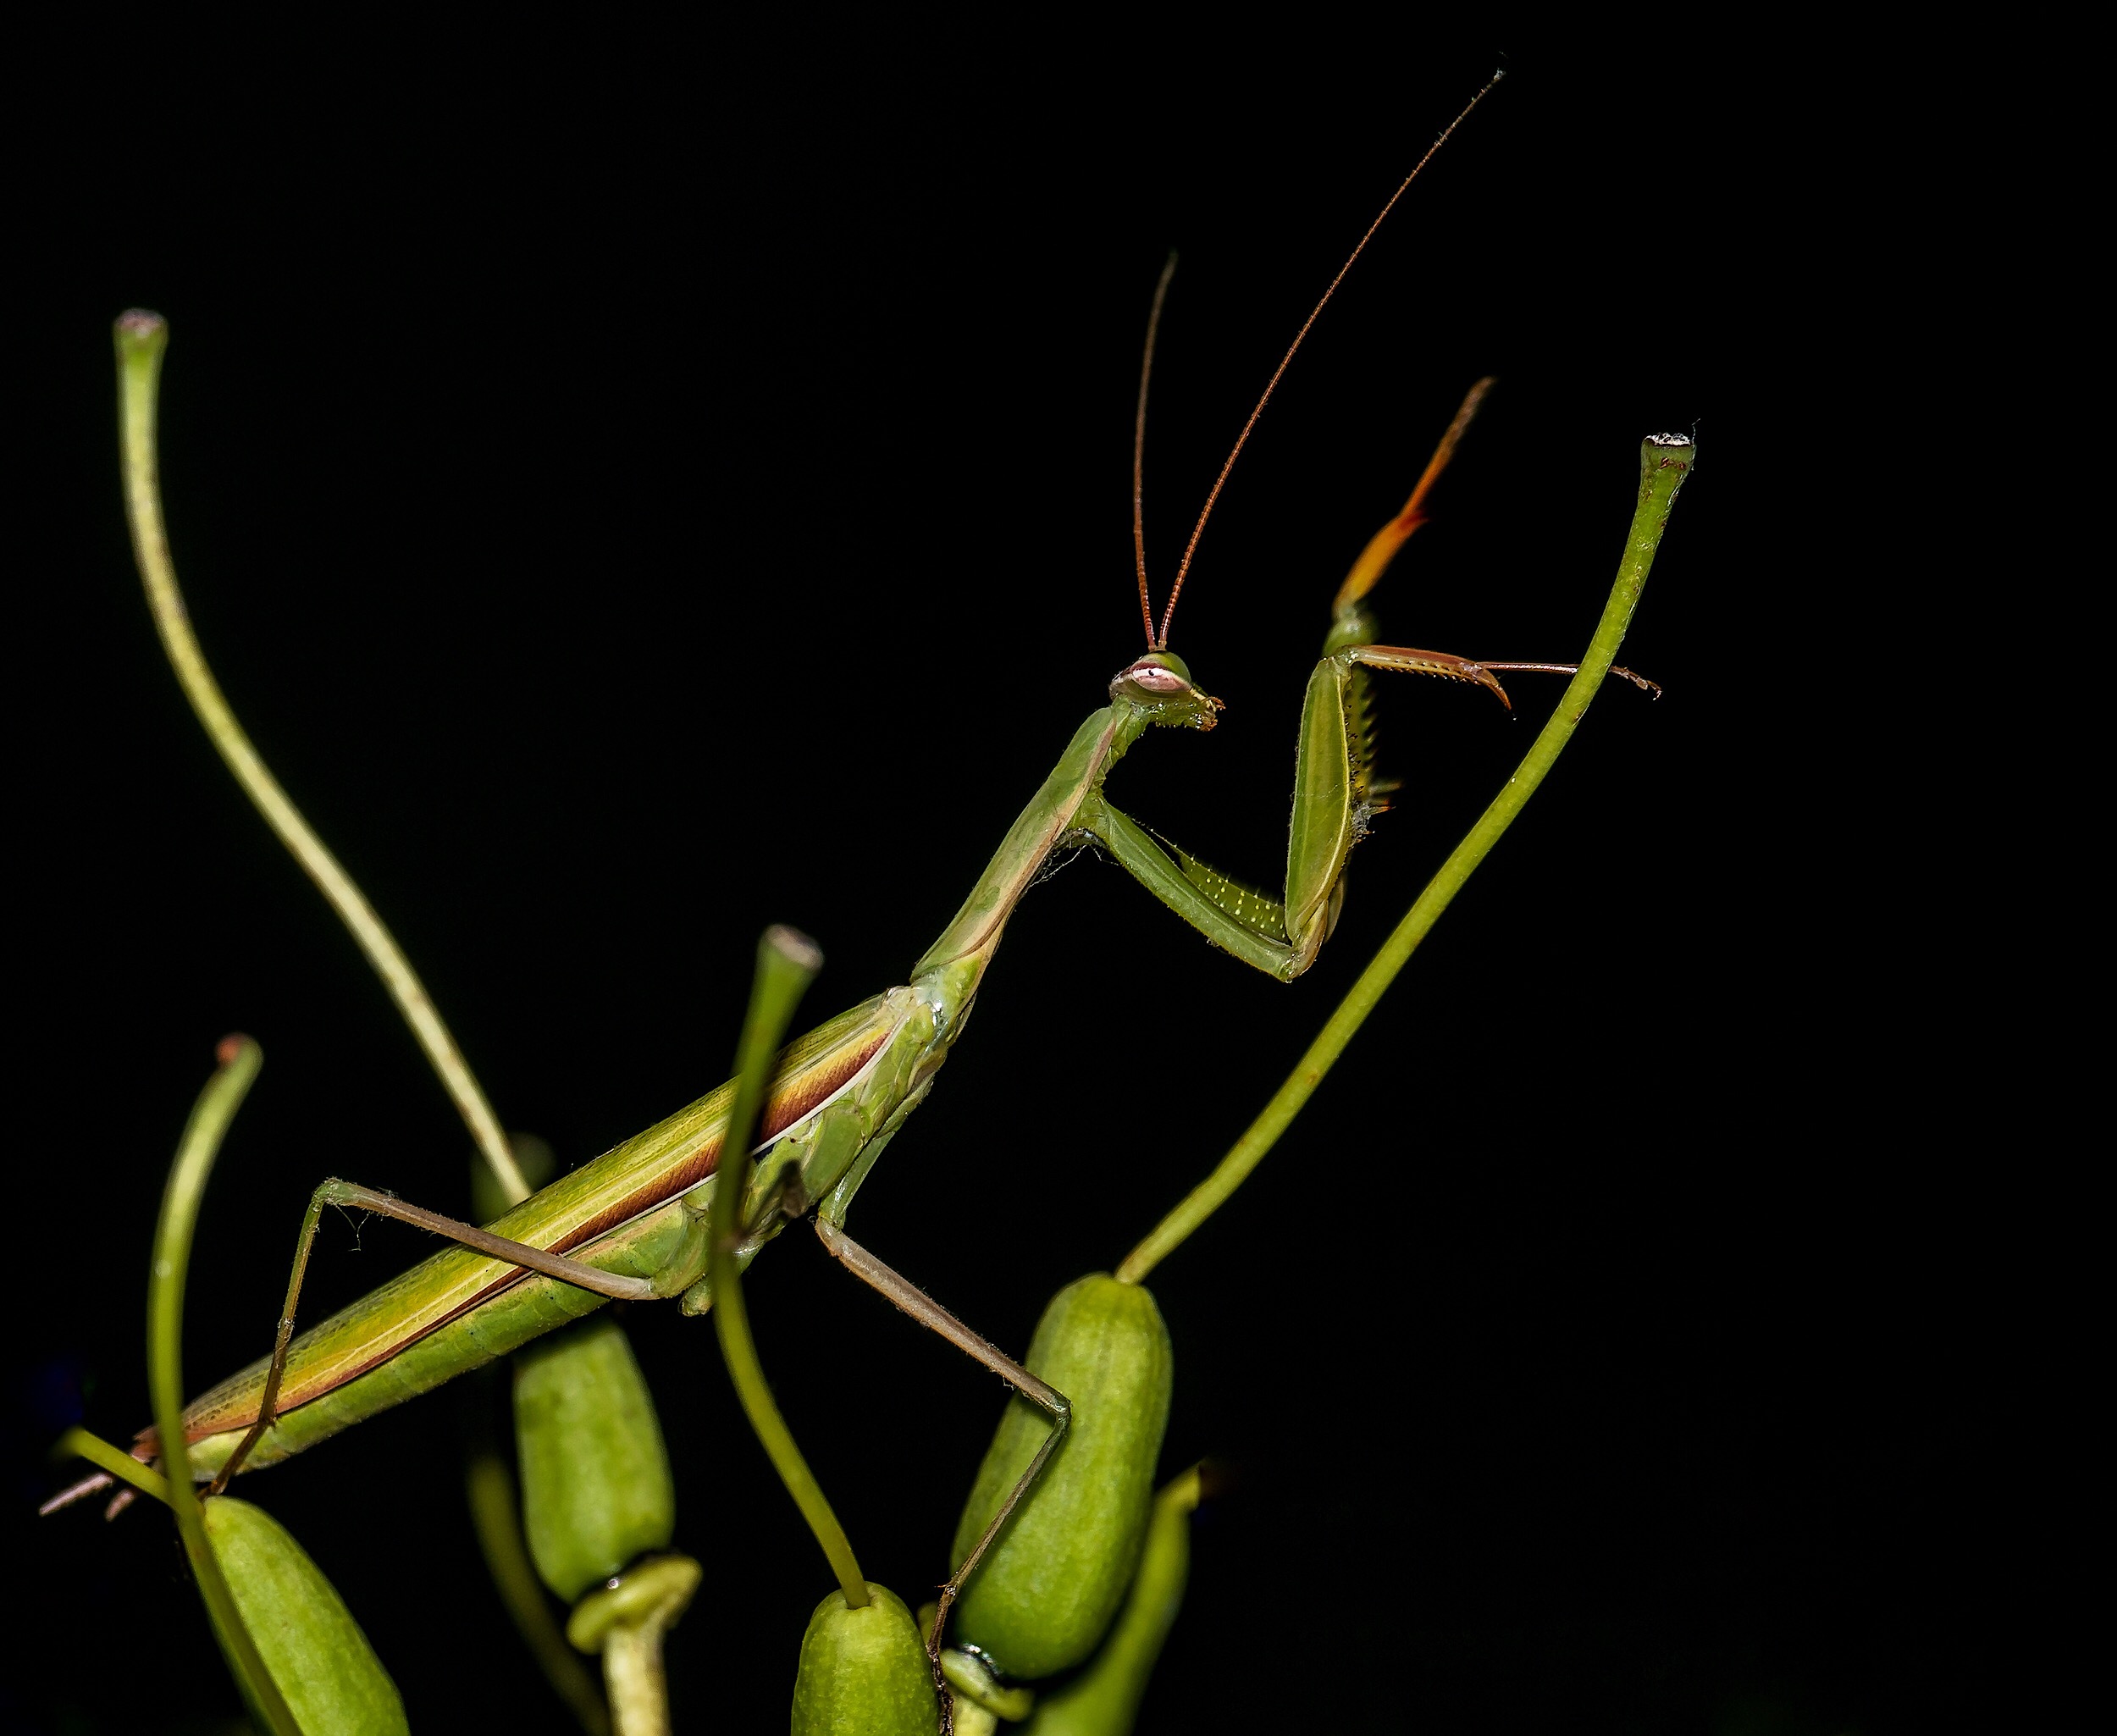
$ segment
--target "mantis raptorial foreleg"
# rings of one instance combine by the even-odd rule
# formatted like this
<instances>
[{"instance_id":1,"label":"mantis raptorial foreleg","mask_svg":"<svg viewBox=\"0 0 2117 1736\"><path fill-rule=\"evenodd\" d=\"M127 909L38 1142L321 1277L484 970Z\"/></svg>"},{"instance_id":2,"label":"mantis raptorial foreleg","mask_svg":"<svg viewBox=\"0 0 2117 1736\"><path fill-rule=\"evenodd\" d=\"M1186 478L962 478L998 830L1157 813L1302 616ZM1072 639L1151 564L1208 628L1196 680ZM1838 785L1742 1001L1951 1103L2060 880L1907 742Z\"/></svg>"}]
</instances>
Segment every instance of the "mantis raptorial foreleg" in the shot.
<instances>
[{"instance_id":1,"label":"mantis raptorial foreleg","mask_svg":"<svg viewBox=\"0 0 2117 1736\"><path fill-rule=\"evenodd\" d=\"M1294 797L1282 898L1242 884L1138 825L1097 792L1076 815L1079 832L1102 843L1135 878L1214 943L1280 980L1291 980L1308 969L1336 923L1347 856L1396 785L1375 778L1368 670L1434 676L1483 685L1512 709L1499 672L1577 672L1575 663L1494 661L1374 642L1375 622L1364 601L1408 537L1426 521L1425 501L1494 381L1486 377L1472 386L1403 507L1372 538L1336 594L1333 624L1307 687L1297 740ZM1221 703L1197 691L1183 666L1160 646L1118 677L1112 691L1183 702L1194 727L1213 728ZM1658 694L1658 686L1626 669L1610 671Z\"/></svg>"}]
</instances>

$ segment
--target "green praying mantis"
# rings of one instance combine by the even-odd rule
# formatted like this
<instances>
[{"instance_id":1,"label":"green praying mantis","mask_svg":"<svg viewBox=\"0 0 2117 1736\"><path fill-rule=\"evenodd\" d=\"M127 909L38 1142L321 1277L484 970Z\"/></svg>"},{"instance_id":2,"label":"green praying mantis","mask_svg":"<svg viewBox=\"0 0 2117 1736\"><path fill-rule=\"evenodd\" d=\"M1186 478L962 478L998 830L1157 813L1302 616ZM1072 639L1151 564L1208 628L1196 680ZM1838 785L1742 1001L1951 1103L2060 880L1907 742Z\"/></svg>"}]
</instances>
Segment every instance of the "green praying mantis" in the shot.
<instances>
[{"instance_id":1,"label":"green praying mantis","mask_svg":"<svg viewBox=\"0 0 2117 1736\"><path fill-rule=\"evenodd\" d=\"M1220 471L1157 617L1139 524L1139 467L1155 330L1169 279L1156 291L1135 423L1135 549L1145 650L1108 680L1108 701L1081 722L945 929L899 983L798 1038L780 1054L738 1200L717 1204L737 1224L743 1263L788 1226L805 1222L847 1269L1012 1384L1058 1424L942 1593L943 1612L1064 1436L1068 1400L932 1302L846 1234L850 1204L948 1059L1023 894L1067 852L1098 848L1211 943L1284 982L1310 968L1337 921L1347 858L1390 794L1375 769L1369 683L1376 672L1418 673L1478 685L1506 702L1500 676L1518 670L1565 672L1597 683L1610 665L1485 661L1378 643L1368 599L1425 511L1490 382L1473 385L1404 506L1373 539L1343 583L1301 708L1285 876L1274 893L1242 885L1125 815L1105 792L1114 770L1155 728L1212 730L1221 707L1168 645L1175 609L1206 522L1250 431L1316 315L1302 326ZM126 315L118 326L128 506L136 553L170 660L224 758L367 948L450 1089L481 1149L518 1204L484 1227L449 1219L355 1183L327 1180L311 1199L273 1352L191 1402L182 1418L191 1474L216 1490L593 1311L608 1300L673 1300L694 1315L714 1303L709 1229L736 1092L732 1081L541 1191L530 1195L489 1106L396 943L267 771L224 700L186 622L162 522L155 455L156 401L168 329L151 315ZM301 1276L325 1205L369 1209L440 1234L456 1244L307 1331L295 1332ZM1630 556L1641 582L1689 455L1672 440L1644 486ZM53 1505L110 1486L104 1471L58 1496ZM132 1456L151 1461L160 1443L145 1430Z\"/></svg>"}]
</instances>

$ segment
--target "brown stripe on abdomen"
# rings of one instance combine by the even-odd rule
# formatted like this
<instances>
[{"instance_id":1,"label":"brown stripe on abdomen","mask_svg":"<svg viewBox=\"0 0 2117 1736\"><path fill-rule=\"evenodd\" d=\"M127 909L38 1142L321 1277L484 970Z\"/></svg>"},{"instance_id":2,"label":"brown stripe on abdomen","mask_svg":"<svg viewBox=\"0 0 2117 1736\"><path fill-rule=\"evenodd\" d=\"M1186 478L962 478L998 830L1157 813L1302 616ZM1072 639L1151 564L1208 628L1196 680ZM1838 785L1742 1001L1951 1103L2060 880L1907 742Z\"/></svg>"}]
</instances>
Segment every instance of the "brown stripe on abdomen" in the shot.
<instances>
[{"instance_id":1,"label":"brown stripe on abdomen","mask_svg":"<svg viewBox=\"0 0 2117 1736\"><path fill-rule=\"evenodd\" d=\"M826 1102L869 1064L894 1033L894 1026L884 1029L868 1044L832 1057L828 1064L804 1073L768 1100L760 1131L760 1144L772 1139ZM716 1172L724 1135L717 1132L675 1169L611 1207L552 1245L548 1251L564 1254L693 1187ZM480 1295L478 1301L504 1287L505 1282Z\"/></svg>"},{"instance_id":2,"label":"brown stripe on abdomen","mask_svg":"<svg viewBox=\"0 0 2117 1736\"><path fill-rule=\"evenodd\" d=\"M867 1066L896 1032L896 1022L891 1020L866 1043L829 1056L827 1061L805 1070L768 1099L760 1142L772 1139L825 1103ZM715 1173L724 1139L718 1131L674 1167L548 1245L547 1251L566 1254L684 1192ZM448 1313L401 1337L387 1339L374 1354L318 1390L284 1392L279 1408L282 1415L324 1396L388 1362L407 1348L531 1276L524 1268L511 1269ZM191 1441L248 1426L257 1415L254 1400L241 1416L218 1415L197 1426L187 1420L185 1433ZM140 1431L139 1442L152 1440L151 1428Z\"/></svg>"}]
</instances>

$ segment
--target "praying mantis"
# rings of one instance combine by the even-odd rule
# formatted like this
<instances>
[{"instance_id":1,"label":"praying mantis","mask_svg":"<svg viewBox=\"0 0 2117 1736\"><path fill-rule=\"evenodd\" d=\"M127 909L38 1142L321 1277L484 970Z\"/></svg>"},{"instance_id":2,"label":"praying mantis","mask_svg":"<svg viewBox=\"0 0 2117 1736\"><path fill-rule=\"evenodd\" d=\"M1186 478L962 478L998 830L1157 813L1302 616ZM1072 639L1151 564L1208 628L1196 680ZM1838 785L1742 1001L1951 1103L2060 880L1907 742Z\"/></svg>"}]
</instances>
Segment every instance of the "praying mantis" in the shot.
<instances>
[{"instance_id":1,"label":"praying mantis","mask_svg":"<svg viewBox=\"0 0 2117 1736\"><path fill-rule=\"evenodd\" d=\"M1130 819L1103 793L1103 779L1152 727L1211 730L1221 708L1167 645L1189 558L1157 614L1150 604L1142 554L1138 577L1147 648L1110 677L1108 703L1084 721L953 919L901 984L822 1026L789 1051L744 1213L752 1253L786 1226L813 1215L831 1252L902 1302L908 1291L843 1232L846 1213L882 1153L925 1097L964 1025L1020 898L1064 850L1093 843L1208 940L1262 972L1290 981L1313 965L1337 917L1347 854L1381 803L1367 747L1368 671L1423 673L1479 684L1504 697L1499 676L1514 669L1560 670L1573 666L1488 661L1375 644L1363 614L1364 596L1412 529L1482 395L1482 382L1465 402L1407 504L1356 567L1303 704L1297 748L1295 815L1284 882L1274 898L1223 876ZM268 1370L251 1369L192 1405L195 1464L207 1474L274 1463L570 1315L582 1280L627 1300L685 1296L703 1306L694 1196L713 1172L724 1092L709 1096L541 1193L495 1225L484 1244L438 1256L323 1326L291 1341L270 1427L263 1424ZM136 374L158 362L158 334L142 324L130 332L136 409L151 423L151 386ZM356 1188L318 1196L306 1228L326 1200L390 1213L404 1209L390 1197ZM428 1216L412 1220L458 1236L465 1227ZM525 1259L556 1251L536 1275L522 1275ZM135 495L135 525L150 514ZM153 563L150 523L142 552Z\"/></svg>"}]
</instances>

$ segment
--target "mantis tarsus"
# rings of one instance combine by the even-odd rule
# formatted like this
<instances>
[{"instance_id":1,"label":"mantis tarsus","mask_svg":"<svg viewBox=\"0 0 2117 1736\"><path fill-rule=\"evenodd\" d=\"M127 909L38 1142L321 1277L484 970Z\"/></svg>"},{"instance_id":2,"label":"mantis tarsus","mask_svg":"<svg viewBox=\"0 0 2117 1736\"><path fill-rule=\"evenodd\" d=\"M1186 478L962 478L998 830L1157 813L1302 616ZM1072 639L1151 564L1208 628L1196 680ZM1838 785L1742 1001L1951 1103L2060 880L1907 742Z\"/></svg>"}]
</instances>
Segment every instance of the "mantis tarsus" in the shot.
<instances>
[{"instance_id":1,"label":"mantis tarsus","mask_svg":"<svg viewBox=\"0 0 2117 1736\"><path fill-rule=\"evenodd\" d=\"M1150 648L1111 680L1110 703L1085 721L953 921L903 984L823 1026L790 1049L744 1214L757 1246L795 1217L814 1211L828 1246L889 1293L893 1277L843 1238L844 1212L886 1143L924 1095L960 1027L1017 900L1058 851L1093 841L1213 943L1271 975L1290 980L1310 965L1335 921L1346 857L1383 794L1370 778L1363 684L1371 668L1437 674L1501 689L1495 672L1568 665L1496 663L1374 644L1362 600L1399 545L1421 521L1423 500L1483 390L1475 388L1403 513L1379 534L1342 591L1338 619L1309 685L1297 746L1296 797L1284 888L1277 898L1242 886L1158 840L1103 799L1103 778L1151 726L1211 729L1219 707L1165 646L1181 572L1157 625L1140 572ZM725 1092L713 1093L526 1202L492 1227L507 1246L443 1253L293 1343L275 1424L258 1430L266 1371L254 1368L195 1403L188 1419L198 1468L229 1469L254 1432L247 1468L271 1462L597 1304L564 1280L588 1276L574 1264L524 1277L521 1244L587 1260L607 1294L687 1297L703 1305L697 1199L717 1159L716 1120L726 1114ZM141 327L128 361L150 425L159 334ZM320 1192L308 1220L330 1198L406 1214L387 1197L334 1183ZM143 557L152 560L159 528L143 539ZM426 1226L459 1235L461 1227L428 1218Z\"/></svg>"}]
</instances>

